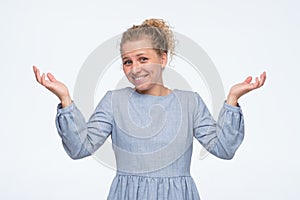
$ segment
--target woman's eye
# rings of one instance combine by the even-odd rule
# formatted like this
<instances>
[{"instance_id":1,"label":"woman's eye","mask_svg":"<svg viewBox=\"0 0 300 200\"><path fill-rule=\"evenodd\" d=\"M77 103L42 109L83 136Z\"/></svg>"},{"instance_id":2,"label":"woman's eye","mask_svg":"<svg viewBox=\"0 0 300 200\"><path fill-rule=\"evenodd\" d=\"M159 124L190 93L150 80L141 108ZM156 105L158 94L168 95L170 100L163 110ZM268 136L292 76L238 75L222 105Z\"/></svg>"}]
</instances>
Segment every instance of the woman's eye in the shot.
<instances>
[{"instance_id":1,"label":"woman's eye","mask_svg":"<svg viewBox=\"0 0 300 200\"><path fill-rule=\"evenodd\" d=\"M148 58L144 57L140 57L140 62L147 62L148 60Z\"/></svg>"},{"instance_id":2,"label":"woman's eye","mask_svg":"<svg viewBox=\"0 0 300 200\"><path fill-rule=\"evenodd\" d=\"M130 66L128 65L132 64L132 61L130 60L125 60L124 62L123 60L123 65Z\"/></svg>"}]
</instances>

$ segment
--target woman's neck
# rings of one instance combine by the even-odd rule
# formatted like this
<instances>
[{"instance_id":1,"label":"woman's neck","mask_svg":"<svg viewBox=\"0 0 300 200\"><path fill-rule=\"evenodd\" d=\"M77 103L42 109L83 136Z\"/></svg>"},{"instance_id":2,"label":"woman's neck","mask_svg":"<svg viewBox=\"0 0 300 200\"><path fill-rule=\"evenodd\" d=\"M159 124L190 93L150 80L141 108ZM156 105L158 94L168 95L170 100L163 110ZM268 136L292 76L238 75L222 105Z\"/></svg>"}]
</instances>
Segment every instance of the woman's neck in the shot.
<instances>
[{"instance_id":1,"label":"woman's neck","mask_svg":"<svg viewBox=\"0 0 300 200\"><path fill-rule=\"evenodd\" d=\"M135 88L136 91L141 94L146 94L154 96L165 96L171 93L171 92L172 91L163 85L157 84L153 86L150 89L146 90L140 90Z\"/></svg>"}]
</instances>

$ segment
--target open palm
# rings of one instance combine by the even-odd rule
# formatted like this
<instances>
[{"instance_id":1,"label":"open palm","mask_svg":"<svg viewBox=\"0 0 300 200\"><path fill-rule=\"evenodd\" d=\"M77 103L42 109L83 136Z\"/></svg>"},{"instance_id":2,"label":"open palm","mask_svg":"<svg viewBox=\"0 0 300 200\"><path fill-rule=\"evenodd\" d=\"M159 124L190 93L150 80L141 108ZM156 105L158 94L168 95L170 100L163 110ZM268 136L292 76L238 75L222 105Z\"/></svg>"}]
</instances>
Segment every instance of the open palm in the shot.
<instances>
[{"instance_id":1,"label":"open palm","mask_svg":"<svg viewBox=\"0 0 300 200\"><path fill-rule=\"evenodd\" d=\"M259 88L263 86L265 82L266 78L266 72L263 72L260 76L260 80L257 76L255 79L255 82L251 83L252 79L251 75L250 77L249 75L244 82L236 84L232 86L228 95L227 101L230 103L232 102L232 104L236 104L237 100L242 96L247 93L251 91Z\"/></svg>"},{"instance_id":2,"label":"open palm","mask_svg":"<svg viewBox=\"0 0 300 200\"><path fill-rule=\"evenodd\" d=\"M37 81L39 83L45 87L53 93L63 102L70 102L71 100L68 89L65 84L55 79L55 78L51 73L47 73L47 78L50 80L46 80L46 76L44 72L41 76L39 69L35 66L33 66L33 70Z\"/></svg>"}]
</instances>

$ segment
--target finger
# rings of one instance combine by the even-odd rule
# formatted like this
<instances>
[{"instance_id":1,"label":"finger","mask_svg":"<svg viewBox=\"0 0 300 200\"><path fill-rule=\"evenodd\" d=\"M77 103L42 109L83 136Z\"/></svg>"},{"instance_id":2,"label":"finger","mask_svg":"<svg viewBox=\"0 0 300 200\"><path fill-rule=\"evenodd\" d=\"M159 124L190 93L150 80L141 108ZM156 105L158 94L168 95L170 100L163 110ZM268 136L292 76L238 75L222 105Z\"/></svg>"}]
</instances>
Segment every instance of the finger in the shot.
<instances>
[{"instance_id":1,"label":"finger","mask_svg":"<svg viewBox=\"0 0 300 200\"><path fill-rule=\"evenodd\" d=\"M33 70L35 74L37 67L33 65Z\"/></svg>"},{"instance_id":2,"label":"finger","mask_svg":"<svg viewBox=\"0 0 300 200\"><path fill-rule=\"evenodd\" d=\"M36 74L37 70L36 66L33 66L33 71L36 78Z\"/></svg>"},{"instance_id":3,"label":"finger","mask_svg":"<svg viewBox=\"0 0 300 200\"><path fill-rule=\"evenodd\" d=\"M265 76L265 72L261 74L260 77L258 88L262 86L264 84Z\"/></svg>"},{"instance_id":4,"label":"finger","mask_svg":"<svg viewBox=\"0 0 300 200\"><path fill-rule=\"evenodd\" d=\"M41 77L41 84L44 85L44 72Z\"/></svg>"},{"instance_id":5,"label":"finger","mask_svg":"<svg viewBox=\"0 0 300 200\"><path fill-rule=\"evenodd\" d=\"M260 87L263 86L266 80L266 72L263 72L262 76L261 80L262 78Z\"/></svg>"},{"instance_id":6,"label":"finger","mask_svg":"<svg viewBox=\"0 0 300 200\"><path fill-rule=\"evenodd\" d=\"M248 76L244 82L249 84L252 80L252 77L250 76Z\"/></svg>"},{"instance_id":7,"label":"finger","mask_svg":"<svg viewBox=\"0 0 300 200\"><path fill-rule=\"evenodd\" d=\"M53 74L49 73L47 73L47 75L48 79L52 82L56 82L56 80Z\"/></svg>"},{"instance_id":8,"label":"finger","mask_svg":"<svg viewBox=\"0 0 300 200\"><path fill-rule=\"evenodd\" d=\"M45 79L45 73L43 73L41 77L41 84L46 87L47 87L47 81Z\"/></svg>"},{"instance_id":9,"label":"finger","mask_svg":"<svg viewBox=\"0 0 300 200\"><path fill-rule=\"evenodd\" d=\"M38 68L37 67L35 73L36 79L41 85L41 79L40 72Z\"/></svg>"},{"instance_id":10,"label":"finger","mask_svg":"<svg viewBox=\"0 0 300 200\"><path fill-rule=\"evenodd\" d=\"M255 82L251 84L252 88L253 89L254 89L258 88L259 84L259 80L257 76L255 79Z\"/></svg>"},{"instance_id":11,"label":"finger","mask_svg":"<svg viewBox=\"0 0 300 200\"><path fill-rule=\"evenodd\" d=\"M256 89L259 85L260 81L258 77L256 77L255 79L255 83Z\"/></svg>"}]
</instances>

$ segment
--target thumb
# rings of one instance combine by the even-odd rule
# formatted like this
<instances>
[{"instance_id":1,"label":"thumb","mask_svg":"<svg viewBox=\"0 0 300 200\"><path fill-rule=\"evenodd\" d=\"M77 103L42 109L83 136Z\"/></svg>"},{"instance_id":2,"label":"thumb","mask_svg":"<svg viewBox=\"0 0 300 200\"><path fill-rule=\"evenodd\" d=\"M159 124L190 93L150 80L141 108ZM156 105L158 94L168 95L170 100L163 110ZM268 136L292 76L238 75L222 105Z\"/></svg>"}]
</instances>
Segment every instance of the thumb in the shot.
<instances>
[{"instance_id":1,"label":"thumb","mask_svg":"<svg viewBox=\"0 0 300 200\"><path fill-rule=\"evenodd\" d=\"M250 83L252 81L252 77L250 76L248 76L244 82L246 83Z\"/></svg>"}]
</instances>

